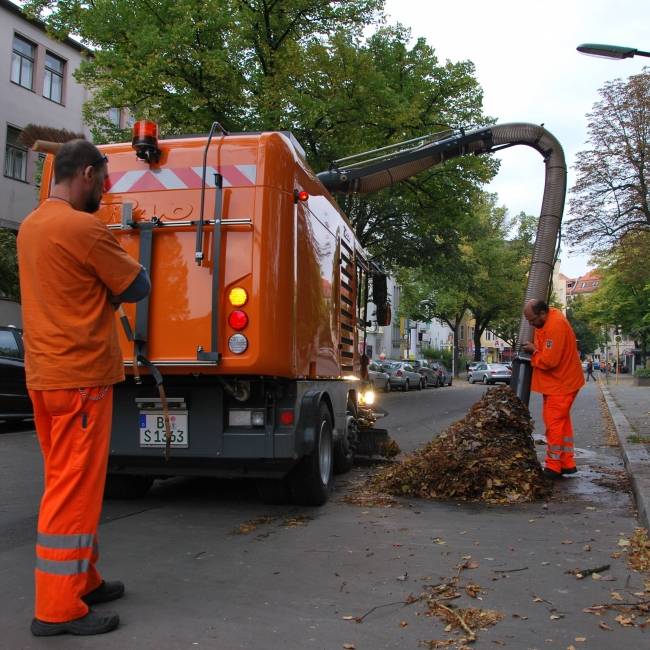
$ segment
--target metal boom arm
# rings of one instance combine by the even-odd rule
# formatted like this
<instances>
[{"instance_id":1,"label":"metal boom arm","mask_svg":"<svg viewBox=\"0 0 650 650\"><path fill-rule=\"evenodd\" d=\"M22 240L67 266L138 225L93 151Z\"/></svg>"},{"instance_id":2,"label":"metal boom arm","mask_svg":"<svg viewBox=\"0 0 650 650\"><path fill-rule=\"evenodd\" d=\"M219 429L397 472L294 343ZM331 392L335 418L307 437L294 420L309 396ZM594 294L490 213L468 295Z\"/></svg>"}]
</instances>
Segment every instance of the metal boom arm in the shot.
<instances>
[{"instance_id":1,"label":"metal boom arm","mask_svg":"<svg viewBox=\"0 0 650 650\"><path fill-rule=\"evenodd\" d=\"M525 123L512 123L492 126L469 132L462 132L431 140L432 135L370 152L366 156L376 155L365 162L358 155L336 161L330 169L317 175L323 184L330 192L367 194L387 187L452 158L468 154L477 155L516 145L523 145L535 148L543 157L546 169L544 193L524 303L530 299L547 300L565 201L567 168L563 151L558 140L542 126ZM512 387L520 398L528 405L532 372L528 355L520 351L513 367ZM522 315L518 340L520 345L532 339L532 328ZM335 163L348 163L339 166Z\"/></svg>"}]
</instances>

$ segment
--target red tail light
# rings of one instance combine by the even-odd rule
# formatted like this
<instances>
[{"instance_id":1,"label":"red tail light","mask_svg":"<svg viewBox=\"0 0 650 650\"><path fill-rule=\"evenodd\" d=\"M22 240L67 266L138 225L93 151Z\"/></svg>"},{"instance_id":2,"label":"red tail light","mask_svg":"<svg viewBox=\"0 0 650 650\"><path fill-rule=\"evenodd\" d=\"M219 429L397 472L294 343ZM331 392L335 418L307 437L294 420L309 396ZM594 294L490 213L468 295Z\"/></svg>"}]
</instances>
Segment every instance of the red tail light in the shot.
<instances>
[{"instance_id":1,"label":"red tail light","mask_svg":"<svg viewBox=\"0 0 650 650\"><path fill-rule=\"evenodd\" d=\"M235 310L230 313L228 318L228 322L231 328L237 331L243 330L248 324L248 316L244 311L240 310Z\"/></svg>"},{"instance_id":2,"label":"red tail light","mask_svg":"<svg viewBox=\"0 0 650 650\"><path fill-rule=\"evenodd\" d=\"M281 410L279 416L280 423L284 426L291 426L294 422L294 411L289 409L285 410Z\"/></svg>"},{"instance_id":3,"label":"red tail light","mask_svg":"<svg viewBox=\"0 0 650 650\"><path fill-rule=\"evenodd\" d=\"M401 369L396 371L396 376L401 377L404 375L403 371Z\"/></svg>"}]
</instances>

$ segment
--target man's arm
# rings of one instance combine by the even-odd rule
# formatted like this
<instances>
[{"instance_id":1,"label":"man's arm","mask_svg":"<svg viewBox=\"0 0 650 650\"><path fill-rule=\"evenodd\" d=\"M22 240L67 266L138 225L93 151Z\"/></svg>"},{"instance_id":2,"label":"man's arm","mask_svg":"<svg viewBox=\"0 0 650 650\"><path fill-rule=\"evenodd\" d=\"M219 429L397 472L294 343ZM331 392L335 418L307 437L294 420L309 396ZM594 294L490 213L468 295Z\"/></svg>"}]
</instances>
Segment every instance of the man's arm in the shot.
<instances>
[{"instance_id":1,"label":"man's arm","mask_svg":"<svg viewBox=\"0 0 650 650\"><path fill-rule=\"evenodd\" d=\"M151 288L150 280L145 269L141 268L140 272L130 285L121 294L114 296L110 296L109 301L116 306L123 302L132 303L137 302L149 295Z\"/></svg>"},{"instance_id":2,"label":"man's arm","mask_svg":"<svg viewBox=\"0 0 650 650\"><path fill-rule=\"evenodd\" d=\"M541 341L541 348L536 348L531 357L531 366L535 368L539 368L543 370L551 370L559 365L567 333L565 328L561 322L549 329L546 333L545 340Z\"/></svg>"}]
</instances>

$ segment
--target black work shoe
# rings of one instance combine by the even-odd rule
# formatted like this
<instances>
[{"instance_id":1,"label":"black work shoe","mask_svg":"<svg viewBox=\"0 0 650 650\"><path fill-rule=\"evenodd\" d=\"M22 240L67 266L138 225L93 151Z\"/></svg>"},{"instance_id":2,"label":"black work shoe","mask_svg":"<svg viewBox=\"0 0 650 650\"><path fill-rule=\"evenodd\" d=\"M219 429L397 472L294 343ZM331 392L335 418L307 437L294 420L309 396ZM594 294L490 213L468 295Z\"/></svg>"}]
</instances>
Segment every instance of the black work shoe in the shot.
<instances>
[{"instance_id":1,"label":"black work shoe","mask_svg":"<svg viewBox=\"0 0 650 650\"><path fill-rule=\"evenodd\" d=\"M120 581L113 581L109 582L103 581L98 587L84 596L82 596L82 599L88 606L107 602L121 598L124 594L125 590L124 584Z\"/></svg>"},{"instance_id":2,"label":"black work shoe","mask_svg":"<svg viewBox=\"0 0 650 650\"><path fill-rule=\"evenodd\" d=\"M557 472L548 468L544 468L542 471L543 475L547 478L554 479L552 480L559 479L563 476L560 472Z\"/></svg>"},{"instance_id":3,"label":"black work shoe","mask_svg":"<svg viewBox=\"0 0 650 650\"><path fill-rule=\"evenodd\" d=\"M573 466L575 467L567 468L562 468L561 470L561 474L564 475L576 474L578 470L577 471L577 467Z\"/></svg>"},{"instance_id":4,"label":"black work shoe","mask_svg":"<svg viewBox=\"0 0 650 650\"><path fill-rule=\"evenodd\" d=\"M45 622L38 619L34 618L31 624L31 633L35 636L52 636L64 634L80 635L80 636L101 634L109 632L118 627L119 623L119 615L106 612L100 613L90 610L87 614L80 618L69 621L54 623Z\"/></svg>"}]
</instances>

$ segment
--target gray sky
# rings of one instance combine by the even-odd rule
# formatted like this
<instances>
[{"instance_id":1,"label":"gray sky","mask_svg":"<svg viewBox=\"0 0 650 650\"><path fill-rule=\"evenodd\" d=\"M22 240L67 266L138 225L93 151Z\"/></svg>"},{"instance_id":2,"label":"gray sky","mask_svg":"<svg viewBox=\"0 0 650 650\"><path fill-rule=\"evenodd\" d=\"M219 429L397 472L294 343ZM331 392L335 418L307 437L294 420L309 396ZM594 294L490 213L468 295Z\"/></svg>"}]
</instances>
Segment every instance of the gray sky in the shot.
<instances>
[{"instance_id":1,"label":"gray sky","mask_svg":"<svg viewBox=\"0 0 650 650\"><path fill-rule=\"evenodd\" d=\"M650 65L650 58L637 57L619 61L586 56L578 53L575 47L584 42L626 45L650 52L650 0L547 0L543 2L499 0L489 3L477 0L387 0L386 9L390 22L398 21L411 28L414 37L423 36L435 49L440 61L470 59L475 64L477 77L484 91L484 111L500 123L513 122L542 123L562 143L569 168L568 188L576 181L573 168L575 154L582 149L587 138L585 115L598 99L598 90L606 81L639 73L644 65ZM501 171L487 190L498 193L500 202L513 214L523 211L539 216L544 182L543 160L537 152L527 147L515 147L501 152ZM569 252L565 246L561 256L563 273L573 277L583 274L588 268L588 257Z\"/></svg>"}]
</instances>

